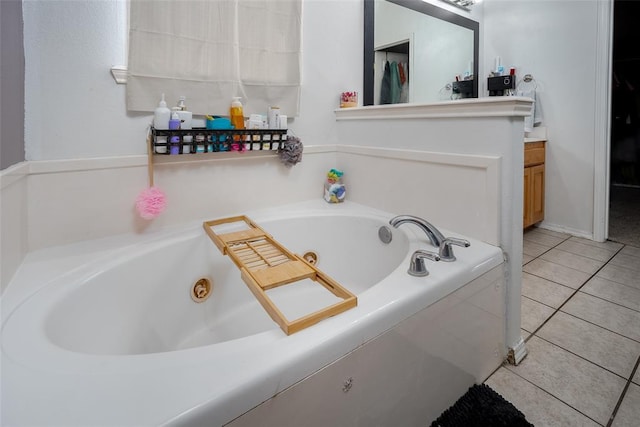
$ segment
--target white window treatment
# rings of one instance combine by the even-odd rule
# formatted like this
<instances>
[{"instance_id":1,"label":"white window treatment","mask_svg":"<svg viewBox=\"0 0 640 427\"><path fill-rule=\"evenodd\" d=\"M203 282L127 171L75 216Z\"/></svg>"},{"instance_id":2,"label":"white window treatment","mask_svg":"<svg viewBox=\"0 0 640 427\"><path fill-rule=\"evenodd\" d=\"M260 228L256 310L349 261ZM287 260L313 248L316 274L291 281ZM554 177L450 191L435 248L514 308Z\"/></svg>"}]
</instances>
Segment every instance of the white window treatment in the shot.
<instances>
[{"instance_id":1,"label":"white window treatment","mask_svg":"<svg viewBox=\"0 0 640 427\"><path fill-rule=\"evenodd\" d=\"M127 108L131 111L154 111L163 92L169 107L174 106L180 96L187 96L187 108L196 114L212 114L227 115L232 97L241 96L245 114L254 113L266 114L269 106L279 106L284 115L298 116L301 79L302 39L302 0L131 0L128 73L127 80Z\"/></svg>"}]
</instances>

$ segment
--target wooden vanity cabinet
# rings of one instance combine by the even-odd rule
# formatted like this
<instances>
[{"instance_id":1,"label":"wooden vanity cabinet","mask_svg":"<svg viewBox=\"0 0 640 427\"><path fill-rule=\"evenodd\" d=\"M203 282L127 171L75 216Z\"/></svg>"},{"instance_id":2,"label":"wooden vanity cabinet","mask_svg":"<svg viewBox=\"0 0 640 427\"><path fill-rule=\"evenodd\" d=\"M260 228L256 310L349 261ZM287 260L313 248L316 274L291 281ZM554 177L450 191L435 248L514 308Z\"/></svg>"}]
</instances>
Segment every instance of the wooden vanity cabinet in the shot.
<instances>
[{"instance_id":1,"label":"wooden vanity cabinet","mask_svg":"<svg viewBox=\"0 0 640 427\"><path fill-rule=\"evenodd\" d=\"M543 141L524 143L524 204L523 215L523 229L544 220L544 202L545 172L545 142Z\"/></svg>"}]
</instances>

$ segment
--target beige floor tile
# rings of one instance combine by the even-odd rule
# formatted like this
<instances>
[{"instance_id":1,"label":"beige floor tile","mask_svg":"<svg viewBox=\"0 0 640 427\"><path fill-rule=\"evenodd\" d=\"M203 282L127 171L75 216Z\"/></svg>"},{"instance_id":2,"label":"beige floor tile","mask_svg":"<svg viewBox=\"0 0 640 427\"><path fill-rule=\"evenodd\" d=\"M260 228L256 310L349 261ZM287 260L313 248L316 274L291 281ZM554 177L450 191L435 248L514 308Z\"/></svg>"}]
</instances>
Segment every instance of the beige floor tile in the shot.
<instances>
[{"instance_id":1,"label":"beige floor tile","mask_svg":"<svg viewBox=\"0 0 640 427\"><path fill-rule=\"evenodd\" d=\"M531 333L532 333L550 317L555 311L554 309L525 297L521 297L521 328Z\"/></svg>"},{"instance_id":2,"label":"beige floor tile","mask_svg":"<svg viewBox=\"0 0 640 427\"><path fill-rule=\"evenodd\" d=\"M528 240L523 240L523 254L529 255L535 258L541 255L545 252L551 249L551 246L542 245Z\"/></svg>"},{"instance_id":3,"label":"beige floor tile","mask_svg":"<svg viewBox=\"0 0 640 427\"><path fill-rule=\"evenodd\" d=\"M617 250L580 243L570 239L563 242L555 248L580 255L597 260L607 262L616 252Z\"/></svg>"},{"instance_id":4,"label":"beige floor tile","mask_svg":"<svg viewBox=\"0 0 640 427\"><path fill-rule=\"evenodd\" d=\"M640 423L640 386L631 383L619 408L611 427L637 427Z\"/></svg>"},{"instance_id":5,"label":"beige floor tile","mask_svg":"<svg viewBox=\"0 0 640 427\"><path fill-rule=\"evenodd\" d=\"M635 288L640 289L640 273L637 271L614 265L608 264L600 270L597 274L597 276Z\"/></svg>"},{"instance_id":6,"label":"beige floor tile","mask_svg":"<svg viewBox=\"0 0 640 427\"><path fill-rule=\"evenodd\" d=\"M622 254L624 253L619 253L610 260L609 264L619 266L640 272L640 260L636 257L630 255Z\"/></svg>"},{"instance_id":7,"label":"beige floor tile","mask_svg":"<svg viewBox=\"0 0 640 427\"><path fill-rule=\"evenodd\" d=\"M531 337L531 333L523 329L521 329L521 336L523 340L527 340L530 335Z\"/></svg>"},{"instance_id":8,"label":"beige floor tile","mask_svg":"<svg viewBox=\"0 0 640 427\"><path fill-rule=\"evenodd\" d=\"M567 239L571 237L571 235L564 233L546 229L541 227L536 227L531 230L532 231L534 230L539 233L546 234L556 237L564 239Z\"/></svg>"},{"instance_id":9,"label":"beige floor tile","mask_svg":"<svg viewBox=\"0 0 640 427\"><path fill-rule=\"evenodd\" d=\"M610 372L533 335L527 342L528 356L517 366L507 365L508 369L539 387L587 416L603 425L607 423L625 386L625 380Z\"/></svg>"},{"instance_id":10,"label":"beige floor tile","mask_svg":"<svg viewBox=\"0 0 640 427\"><path fill-rule=\"evenodd\" d=\"M626 255L636 256L634 257L640 257L640 248L635 247L631 246L626 246L619 252Z\"/></svg>"},{"instance_id":11,"label":"beige floor tile","mask_svg":"<svg viewBox=\"0 0 640 427\"><path fill-rule=\"evenodd\" d=\"M523 267L523 271L572 288L577 289L589 279L591 275L577 270L554 263L538 258L528 263Z\"/></svg>"},{"instance_id":12,"label":"beige floor tile","mask_svg":"<svg viewBox=\"0 0 640 427\"><path fill-rule=\"evenodd\" d=\"M535 334L542 338L619 375L624 378L630 377L640 352L640 343L627 338L565 313L559 311Z\"/></svg>"},{"instance_id":13,"label":"beige floor tile","mask_svg":"<svg viewBox=\"0 0 640 427\"><path fill-rule=\"evenodd\" d=\"M596 276L595 276L584 285L581 289L582 292L598 297L634 310L640 311L640 289L628 286Z\"/></svg>"},{"instance_id":14,"label":"beige floor tile","mask_svg":"<svg viewBox=\"0 0 640 427\"><path fill-rule=\"evenodd\" d=\"M615 332L626 337L640 342L640 312L635 311L607 301L595 297L582 292L577 292L561 309L562 311Z\"/></svg>"},{"instance_id":15,"label":"beige floor tile","mask_svg":"<svg viewBox=\"0 0 640 427\"><path fill-rule=\"evenodd\" d=\"M540 244L546 246L553 247L559 244L565 240L565 238L561 237L552 236L548 234L543 233L535 229L533 229L524 233L523 238L524 240Z\"/></svg>"},{"instance_id":16,"label":"beige floor tile","mask_svg":"<svg viewBox=\"0 0 640 427\"><path fill-rule=\"evenodd\" d=\"M559 427L582 426L599 426L595 422L551 395L505 368L501 366L485 383L510 402L524 414L528 421L536 426L555 426Z\"/></svg>"},{"instance_id":17,"label":"beige floor tile","mask_svg":"<svg viewBox=\"0 0 640 427\"><path fill-rule=\"evenodd\" d=\"M525 254L523 254L522 259L522 264L523 266L534 259L535 259L535 257Z\"/></svg>"},{"instance_id":18,"label":"beige floor tile","mask_svg":"<svg viewBox=\"0 0 640 427\"><path fill-rule=\"evenodd\" d=\"M602 242L598 242L588 239L573 236L569 240L571 241L584 244L602 248L605 248L617 251L625 245L617 242L609 241Z\"/></svg>"},{"instance_id":19,"label":"beige floor tile","mask_svg":"<svg viewBox=\"0 0 640 427\"><path fill-rule=\"evenodd\" d=\"M550 281L546 279L523 272L522 275L522 295L541 303L554 308L559 308L576 290Z\"/></svg>"},{"instance_id":20,"label":"beige floor tile","mask_svg":"<svg viewBox=\"0 0 640 427\"><path fill-rule=\"evenodd\" d=\"M639 385L640 385L640 366L639 366L633 378L633 382L634 382Z\"/></svg>"},{"instance_id":21,"label":"beige floor tile","mask_svg":"<svg viewBox=\"0 0 640 427\"><path fill-rule=\"evenodd\" d=\"M596 260L561 250L554 248L541 255L540 258L545 260L581 271L592 275L598 271L606 262Z\"/></svg>"}]
</instances>

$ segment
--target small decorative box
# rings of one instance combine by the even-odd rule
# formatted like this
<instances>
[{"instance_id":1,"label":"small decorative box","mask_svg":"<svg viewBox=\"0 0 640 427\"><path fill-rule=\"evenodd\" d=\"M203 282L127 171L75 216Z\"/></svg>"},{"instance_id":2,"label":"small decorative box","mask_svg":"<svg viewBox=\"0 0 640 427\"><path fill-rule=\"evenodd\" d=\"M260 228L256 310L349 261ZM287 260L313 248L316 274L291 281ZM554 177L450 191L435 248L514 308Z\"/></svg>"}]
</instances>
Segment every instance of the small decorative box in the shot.
<instances>
[{"instance_id":1,"label":"small decorative box","mask_svg":"<svg viewBox=\"0 0 640 427\"><path fill-rule=\"evenodd\" d=\"M354 91L355 92L342 92L341 97L340 109L341 108L358 107L358 93Z\"/></svg>"}]
</instances>

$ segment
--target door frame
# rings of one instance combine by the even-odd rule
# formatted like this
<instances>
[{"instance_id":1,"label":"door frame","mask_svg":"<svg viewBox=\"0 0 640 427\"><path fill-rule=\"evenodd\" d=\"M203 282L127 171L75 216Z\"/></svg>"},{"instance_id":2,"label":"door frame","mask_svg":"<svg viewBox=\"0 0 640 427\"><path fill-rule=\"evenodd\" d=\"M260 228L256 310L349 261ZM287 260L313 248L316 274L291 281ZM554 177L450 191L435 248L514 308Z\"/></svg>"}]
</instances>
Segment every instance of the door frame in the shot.
<instances>
[{"instance_id":1,"label":"door frame","mask_svg":"<svg viewBox=\"0 0 640 427\"><path fill-rule=\"evenodd\" d=\"M594 149L594 186L593 235L595 241L603 242L608 238L609 226L609 203L611 128L611 97L613 34L613 14L614 0L596 2L598 10L597 15L596 54L595 58L596 64L594 135L595 140Z\"/></svg>"}]
</instances>

